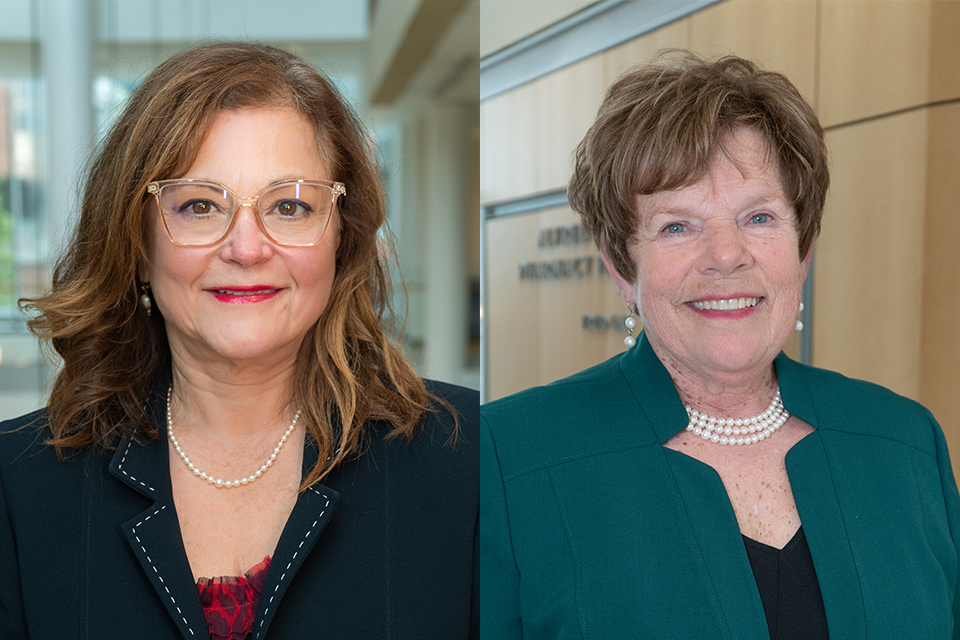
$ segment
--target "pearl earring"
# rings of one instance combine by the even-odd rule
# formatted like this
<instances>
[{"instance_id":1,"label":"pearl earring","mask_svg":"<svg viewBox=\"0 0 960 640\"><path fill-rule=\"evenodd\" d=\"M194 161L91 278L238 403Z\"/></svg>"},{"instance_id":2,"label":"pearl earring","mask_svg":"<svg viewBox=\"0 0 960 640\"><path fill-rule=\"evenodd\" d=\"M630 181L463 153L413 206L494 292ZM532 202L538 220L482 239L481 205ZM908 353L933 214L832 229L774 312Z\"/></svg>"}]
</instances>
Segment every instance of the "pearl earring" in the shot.
<instances>
[{"instance_id":1,"label":"pearl earring","mask_svg":"<svg viewBox=\"0 0 960 640\"><path fill-rule=\"evenodd\" d=\"M152 301L149 293L150 289L149 283L142 283L140 289L141 287L142 294L140 297L140 303L145 309L149 318L152 314Z\"/></svg>"},{"instance_id":2,"label":"pearl earring","mask_svg":"<svg viewBox=\"0 0 960 640\"><path fill-rule=\"evenodd\" d=\"M795 332L800 332L803 330L804 326L803 322L800 319L800 315L805 307L801 301L799 308L798 315L794 328Z\"/></svg>"},{"instance_id":3,"label":"pearl earring","mask_svg":"<svg viewBox=\"0 0 960 640\"><path fill-rule=\"evenodd\" d=\"M624 343L627 348L631 348L635 346L636 340L633 336L633 331L637 325L637 321L634 315L634 307L628 304L629 315L624 319L624 324L628 331L628 334L624 340Z\"/></svg>"}]
</instances>

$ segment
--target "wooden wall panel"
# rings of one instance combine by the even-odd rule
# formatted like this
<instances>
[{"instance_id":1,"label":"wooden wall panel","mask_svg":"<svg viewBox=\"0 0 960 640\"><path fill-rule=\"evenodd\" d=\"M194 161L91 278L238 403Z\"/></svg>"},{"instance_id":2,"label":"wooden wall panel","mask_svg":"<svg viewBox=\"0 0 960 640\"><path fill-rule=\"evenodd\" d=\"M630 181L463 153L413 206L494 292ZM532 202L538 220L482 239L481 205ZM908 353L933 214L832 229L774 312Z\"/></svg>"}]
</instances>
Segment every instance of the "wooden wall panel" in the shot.
<instances>
[{"instance_id":1,"label":"wooden wall panel","mask_svg":"<svg viewBox=\"0 0 960 640\"><path fill-rule=\"evenodd\" d=\"M960 24L960 3L955 0L933 2L931 11L929 61L930 66L929 87L929 100L936 101L960 97Z\"/></svg>"},{"instance_id":2,"label":"wooden wall panel","mask_svg":"<svg viewBox=\"0 0 960 640\"><path fill-rule=\"evenodd\" d=\"M529 84L510 92L490 99L481 104L481 202L486 203L510 199L529 194L536 190L536 156L535 133L537 116L534 84Z\"/></svg>"},{"instance_id":3,"label":"wooden wall panel","mask_svg":"<svg viewBox=\"0 0 960 640\"><path fill-rule=\"evenodd\" d=\"M843 128L826 135L832 158L832 185L825 210L821 236L815 252L813 364L875 382L910 397L919 398L921 313L927 152L926 147L927 115L923 110Z\"/></svg>"},{"instance_id":4,"label":"wooden wall panel","mask_svg":"<svg viewBox=\"0 0 960 640\"><path fill-rule=\"evenodd\" d=\"M819 112L822 125L828 126L886 113L926 103L928 96L930 39L931 29L931 2L927 0L821 0L821 43L819 65L820 88L819 97Z\"/></svg>"},{"instance_id":5,"label":"wooden wall panel","mask_svg":"<svg viewBox=\"0 0 960 640\"><path fill-rule=\"evenodd\" d=\"M783 73L791 80L808 101L814 103L816 95L816 70L817 0L774 1L770 0L728 0L709 7L689 17L690 32L689 43L692 49L710 58L733 54L753 60L765 68Z\"/></svg>"},{"instance_id":6,"label":"wooden wall panel","mask_svg":"<svg viewBox=\"0 0 960 640\"><path fill-rule=\"evenodd\" d=\"M594 120L604 92L602 57L595 56L544 77L534 83L537 103L536 134L537 163L536 168L536 189L542 192L565 187L571 175L574 150Z\"/></svg>"},{"instance_id":7,"label":"wooden wall panel","mask_svg":"<svg viewBox=\"0 0 960 640\"><path fill-rule=\"evenodd\" d=\"M539 231L579 225L578 216L566 207L492 219L486 222L488 255L487 268L486 342L488 368L487 399L494 399L534 385L547 383L593 365L623 350L626 331L620 323L619 316L626 316L627 309L612 279L599 269L599 256L592 241L557 246L538 246ZM546 279L520 278L519 269L520 264L551 262L585 257L590 260L589 272L582 276ZM583 327L583 315L594 317L611 315L618 317L613 326L605 329Z\"/></svg>"},{"instance_id":8,"label":"wooden wall panel","mask_svg":"<svg viewBox=\"0 0 960 640\"><path fill-rule=\"evenodd\" d=\"M534 215L519 215L486 221L486 238L487 258L485 262L486 296L484 308L486 371L486 399L491 400L535 384L539 379L539 345L538 324L541 316L539 296L528 296L518 285L518 263L536 256L536 238L540 222Z\"/></svg>"},{"instance_id":9,"label":"wooden wall panel","mask_svg":"<svg viewBox=\"0 0 960 640\"><path fill-rule=\"evenodd\" d=\"M960 204L960 104L931 108L929 115L927 166L927 208L925 220L921 352L923 365L920 377L920 401L931 410L944 428L955 465L960 464Z\"/></svg>"},{"instance_id":10,"label":"wooden wall panel","mask_svg":"<svg viewBox=\"0 0 960 640\"><path fill-rule=\"evenodd\" d=\"M659 51L669 48L688 48L688 41L689 19L682 19L607 51L602 54L604 59L604 86L608 87L623 73L631 67L648 61Z\"/></svg>"},{"instance_id":11,"label":"wooden wall panel","mask_svg":"<svg viewBox=\"0 0 960 640\"><path fill-rule=\"evenodd\" d=\"M611 356L625 348L622 342L625 330L618 326L603 331L587 330L582 327L582 315L626 314L626 307L611 277L599 268L599 254L591 243L540 249L539 256L546 260L582 257L593 257L591 274L583 278L547 280L521 283L520 289L531 295L539 295L541 313L538 324L540 332L540 367L538 385L571 375ZM538 214L540 227L545 229L578 223L577 215L567 208L562 208Z\"/></svg>"}]
</instances>

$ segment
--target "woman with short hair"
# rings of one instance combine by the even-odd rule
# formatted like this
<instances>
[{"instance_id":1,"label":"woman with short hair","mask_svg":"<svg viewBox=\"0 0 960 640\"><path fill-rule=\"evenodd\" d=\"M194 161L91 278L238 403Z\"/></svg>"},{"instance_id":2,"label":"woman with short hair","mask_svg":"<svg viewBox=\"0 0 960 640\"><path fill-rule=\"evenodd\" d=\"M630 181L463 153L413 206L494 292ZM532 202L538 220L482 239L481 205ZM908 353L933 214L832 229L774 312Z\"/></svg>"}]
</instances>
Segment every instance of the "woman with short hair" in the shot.
<instances>
[{"instance_id":1,"label":"woman with short hair","mask_svg":"<svg viewBox=\"0 0 960 640\"><path fill-rule=\"evenodd\" d=\"M829 181L823 133L813 111L787 79L734 56L708 62L689 53L675 53L629 72L611 85L594 124L579 146L568 196L596 243L630 310L626 353L573 376L481 407L481 632L490 639L617 638L955 638L956 634L960 503L942 431L926 408L882 388L794 362L780 351L793 331L800 331L801 295Z\"/></svg>"}]
</instances>

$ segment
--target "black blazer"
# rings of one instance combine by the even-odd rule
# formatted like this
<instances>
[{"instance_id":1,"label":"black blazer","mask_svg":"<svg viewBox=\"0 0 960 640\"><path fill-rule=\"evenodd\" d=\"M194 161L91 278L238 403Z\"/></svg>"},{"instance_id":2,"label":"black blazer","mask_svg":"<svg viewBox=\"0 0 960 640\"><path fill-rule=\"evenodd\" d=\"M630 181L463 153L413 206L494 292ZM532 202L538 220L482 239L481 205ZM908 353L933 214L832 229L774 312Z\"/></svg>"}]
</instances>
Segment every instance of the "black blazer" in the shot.
<instances>
[{"instance_id":1,"label":"black blazer","mask_svg":"<svg viewBox=\"0 0 960 640\"><path fill-rule=\"evenodd\" d=\"M273 555L259 603L253 639L316 638L448 640L477 637L475 538L478 514L478 395L472 391L432 381L427 388L450 401L458 412L462 435L456 447L446 444L453 424L450 415L441 409L424 416L422 434L413 442L385 438L386 425L372 425L370 447L362 457L344 465L299 496ZM209 638L205 619L182 542L169 479L168 452L164 425L165 391L155 391L147 407L162 437L152 441L122 441L115 451L81 450L61 464L51 446L41 444L49 433L43 411L0 424L0 637L4 640L136 639ZM304 468L316 459L315 443L308 437Z\"/></svg>"}]
</instances>

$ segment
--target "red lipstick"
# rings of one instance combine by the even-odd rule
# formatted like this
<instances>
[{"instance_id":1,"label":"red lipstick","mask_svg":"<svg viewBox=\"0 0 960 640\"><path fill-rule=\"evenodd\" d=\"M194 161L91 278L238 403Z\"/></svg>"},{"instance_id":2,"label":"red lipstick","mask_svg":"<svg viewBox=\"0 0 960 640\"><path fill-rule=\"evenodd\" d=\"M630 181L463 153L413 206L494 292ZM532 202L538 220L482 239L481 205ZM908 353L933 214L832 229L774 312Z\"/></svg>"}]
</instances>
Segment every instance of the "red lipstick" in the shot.
<instances>
[{"instance_id":1,"label":"red lipstick","mask_svg":"<svg viewBox=\"0 0 960 640\"><path fill-rule=\"evenodd\" d=\"M268 285L255 285L253 286L230 286L206 289L220 302L230 304L250 304L265 301L275 296L281 289L272 287Z\"/></svg>"}]
</instances>

